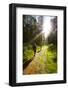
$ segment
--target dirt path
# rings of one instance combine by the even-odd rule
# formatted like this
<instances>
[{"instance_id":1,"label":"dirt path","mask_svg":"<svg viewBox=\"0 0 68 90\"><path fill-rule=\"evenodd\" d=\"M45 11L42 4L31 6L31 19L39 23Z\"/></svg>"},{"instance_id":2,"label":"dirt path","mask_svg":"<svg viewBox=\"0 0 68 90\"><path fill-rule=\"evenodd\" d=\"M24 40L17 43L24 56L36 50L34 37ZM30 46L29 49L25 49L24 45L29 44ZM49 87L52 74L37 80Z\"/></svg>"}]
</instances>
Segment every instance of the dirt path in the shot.
<instances>
[{"instance_id":1,"label":"dirt path","mask_svg":"<svg viewBox=\"0 0 68 90\"><path fill-rule=\"evenodd\" d=\"M44 46L38 54L37 52L34 58L25 69L24 68L23 74L27 75L28 74L40 74L38 73L42 74L40 73L45 73L45 66L46 62L45 53L46 48Z\"/></svg>"}]
</instances>

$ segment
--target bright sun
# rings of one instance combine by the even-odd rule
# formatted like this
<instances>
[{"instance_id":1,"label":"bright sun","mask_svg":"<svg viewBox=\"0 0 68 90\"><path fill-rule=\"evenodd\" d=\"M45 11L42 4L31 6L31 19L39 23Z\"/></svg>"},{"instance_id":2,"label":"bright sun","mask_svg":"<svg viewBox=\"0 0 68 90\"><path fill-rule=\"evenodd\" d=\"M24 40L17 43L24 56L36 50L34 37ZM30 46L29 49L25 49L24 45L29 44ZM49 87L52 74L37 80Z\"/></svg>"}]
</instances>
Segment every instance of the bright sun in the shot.
<instances>
[{"instance_id":1,"label":"bright sun","mask_svg":"<svg viewBox=\"0 0 68 90\"><path fill-rule=\"evenodd\" d=\"M50 34L51 30L51 17L44 17L43 22L43 31L42 31L45 37L46 39L49 34Z\"/></svg>"}]
</instances>

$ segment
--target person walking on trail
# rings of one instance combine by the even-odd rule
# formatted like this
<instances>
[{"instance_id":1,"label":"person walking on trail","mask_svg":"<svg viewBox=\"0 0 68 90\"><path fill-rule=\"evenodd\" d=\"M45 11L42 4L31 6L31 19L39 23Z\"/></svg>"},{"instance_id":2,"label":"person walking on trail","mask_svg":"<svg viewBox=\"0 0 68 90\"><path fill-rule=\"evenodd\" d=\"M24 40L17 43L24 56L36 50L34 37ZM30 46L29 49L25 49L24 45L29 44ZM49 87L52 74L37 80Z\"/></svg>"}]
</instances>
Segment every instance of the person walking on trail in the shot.
<instances>
[{"instance_id":1,"label":"person walking on trail","mask_svg":"<svg viewBox=\"0 0 68 90\"><path fill-rule=\"evenodd\" d=\"M36 53L36 45L37 44L33 43L33 48L32 46L34 53L34 57Z\"/></svg>"}]
</instances>

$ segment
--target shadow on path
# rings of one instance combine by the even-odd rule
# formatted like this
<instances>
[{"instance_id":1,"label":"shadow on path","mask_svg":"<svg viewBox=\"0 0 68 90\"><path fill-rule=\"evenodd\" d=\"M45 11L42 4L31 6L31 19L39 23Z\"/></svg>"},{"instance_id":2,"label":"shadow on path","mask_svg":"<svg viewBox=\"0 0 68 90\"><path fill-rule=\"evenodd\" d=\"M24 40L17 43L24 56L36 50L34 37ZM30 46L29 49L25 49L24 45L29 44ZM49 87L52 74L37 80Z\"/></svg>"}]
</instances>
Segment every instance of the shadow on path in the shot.
<instances>
[{"instance_id":1,"label":"shadow on path","mask_svg":"<svg viewBox=\"0 0 68 90\"><path fill-rule=\"evenodd\" d=\"M27 61L23 64L23 70L28 66L30 62L34 59L35 55L34 56L34 57Z\"/></svg>"}]
</instances>

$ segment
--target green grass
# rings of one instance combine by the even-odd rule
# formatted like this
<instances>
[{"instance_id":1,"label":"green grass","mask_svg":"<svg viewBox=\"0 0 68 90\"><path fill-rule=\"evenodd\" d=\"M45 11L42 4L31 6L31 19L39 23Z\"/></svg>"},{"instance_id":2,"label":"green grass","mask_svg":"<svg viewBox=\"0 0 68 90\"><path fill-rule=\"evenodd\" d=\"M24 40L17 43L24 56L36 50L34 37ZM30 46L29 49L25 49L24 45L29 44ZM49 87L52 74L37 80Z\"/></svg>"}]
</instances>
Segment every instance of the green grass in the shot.
<instances>
[{"instance_id":1,"label":"green grass","mask_svg":"<svg viewBox=\"0 0 68 90\"><path fill-rule=\"evenodd\" d=\"M56 73L57 71L57 52L54 50L49 50L49 48L47 48L46 53L46 59L47 69L47 73Z\"/></svg>"}]
</instances>

